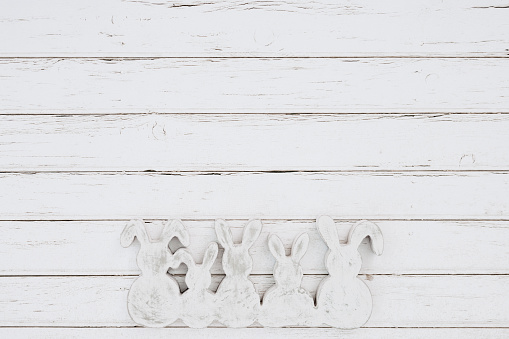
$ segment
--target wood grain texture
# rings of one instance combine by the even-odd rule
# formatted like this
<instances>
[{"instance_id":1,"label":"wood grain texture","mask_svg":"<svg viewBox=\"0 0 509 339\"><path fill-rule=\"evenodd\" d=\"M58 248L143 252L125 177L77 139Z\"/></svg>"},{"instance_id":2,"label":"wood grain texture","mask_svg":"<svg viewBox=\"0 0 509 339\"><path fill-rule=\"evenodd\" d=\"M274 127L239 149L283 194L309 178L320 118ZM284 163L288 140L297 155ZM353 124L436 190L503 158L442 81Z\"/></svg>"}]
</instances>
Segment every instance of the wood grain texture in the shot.
<instances>
[{"instance_id":1,"label":"wood grain texture","mask_svg":"<svg viewBox=\"0 0 509 339\"><path fill-rule=\"evenodd\" d=\"M365 327L507 327L509 322L509 292L506 287L509 282L509 276L504 275L492 276L456 276L450 275L440 276L371 276L366 281L373 295L373 313ZM0 279L2 314L0 318L0 326L134 326L125 306L128 290L135 277L4 277ZM258 292L262 293L274 284L272 276L251 276ZM313 293L324 276L304 276L303 286ZM211 288L215 289L222 276L214 276Z\"/></svg>"},{"instance_id":2,"label":"wood grain texture","mask_svg":"<svg viewBox=\"0 0 509 339\"><path fill-rule=\"evenodd\" d=\"M507 2L500 0L481 1L477 0L455 1L422 0L414 1L393 0L382 3L374 1L350 1L346 3L324 0L305 3L296 0L280 1L150 1L108 1L92 0L73 2L62 0L45 1L44 5L27 0L3 1L0 5L0 39L3 43L0 56L243 56L301 56L305 57L342 56L508 56L509 30L505 9Z\"/></svg>"},{"instance_id":3,"label":"wood grain texture","mask_svg":"<svg viewBox=\"0 0 509 339\"><path fill-rule=\"evenodd\" d=\"M134 59L60 59L0 59L1 114L46 113L63 114L130 113L335 113L497 112L509 112L509 79L506 75L509 71L509 58L481 59L452 58L447 59L378 58L344 59L316 58L284 59L200 59L178 58Z\"/></svg>"},{"instance_id":4,"label":"wood grain texture","mask_svg":"<svg viewBox=\"0 0 509 339\"><path fill-rule=\"evenodd\" d=\"M386 114L343 115L233 114L149 114L145 115L70 115L66 116L44 115L0 115L0 171L7 171L194 171L280 171L423 170L509 170L509 114L478 114L414 115L409 116Z\"/></svg>"},{"instance_id":5,"label":"wood grain texture","mask_svg":"<svg viewBox=\"0 0 509 339\"><path fill-rule=\"evenodd\" d=\"M0 192L9 192L0 196L1 220L71 220L153 218L213 219L217 218L310 219L326 214L342 219L507 219L509 215L509 173L505 172L414 172L410 173L386 172L367 173L361 172L333 173L212 173L214 172L176 173L46 173L0 174Z\"/></svg>"},{"instance_id":6,"label":"wood grain texture","mask_svg":"<svg viewBox=\"0 0 509 339\"><path fill-rule=\"evenodd\" d=\"M385 247L383 255L379 257L372 254L366 241L359 248L363 261L361 274L509 274L509 221L391 221L376 220L384 235ZM129 248L121 248L119 237L127 221L97 221L17 222L0 222L2 233L0 241L0 275L137 275L140 271L136 264L136 256L140 246L137 241ZM267 245L267 236L272 233L280 237L287 251L298 234L307 233L310 237L309 249L301 262L304 274L327 274L324 263L327 247L318 234L314 220L263 220L264 227L260 236L249 252L253 255L253 274L272 274L275 261ZM196 262L201 262L209 242L217 241L213 220L183 220L190 233L190 244L188 248ZM245 220L229 220L235 241L239 242ZM343 242L355 220L337 221L340 238ZM162 229L158 220L146 224L152 237L157 238ZM221 266L222 248L211 269L212 274L224 274ZM176 240L169 244L173 252L182 245ZM184 265L170 272L183 275L186 269Z\"/></svg>"},{"instance_id":7,"label":"wood grain texture","mask_svg":"<svg viewBox=\"0 0 509 339\"><path fill-rule=\"evenodd\" d=\"M21 337L26 338L55 339L66 339L70 337L79 339L84 338L131 338L136 339L142 337L155 339L173 337L185 339L190 338L194 339L199 338L207 339L212 338L217 339L230 336L241 339L256 339L262 337L285 339L289 337L295 338L306 337L358 339L368 338L393 339L405 339L412 338L416 339L443 338L453 339L482 338L505 339L509 334L509 329L495 328L364 328L353 330L343 330L327 328L286 328L282 329L272 328L257 328L237 329L215 328L200 329L180 328L155 329L145 328L39 328L0 328L0 336L7 338Z\"/></svg>"}]
</instances>

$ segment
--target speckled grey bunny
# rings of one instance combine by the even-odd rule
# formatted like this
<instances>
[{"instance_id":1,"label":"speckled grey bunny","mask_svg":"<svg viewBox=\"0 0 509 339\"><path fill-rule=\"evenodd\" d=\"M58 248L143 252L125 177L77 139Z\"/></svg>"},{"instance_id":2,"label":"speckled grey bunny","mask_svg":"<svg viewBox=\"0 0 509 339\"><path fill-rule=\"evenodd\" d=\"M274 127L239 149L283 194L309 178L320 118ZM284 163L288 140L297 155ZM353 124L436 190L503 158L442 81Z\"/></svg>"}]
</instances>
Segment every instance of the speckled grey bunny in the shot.
<instances>
[{"instance_id":1,"label":"speckled grey bunny","mask_svg":"<svg viewBox=\"0 0 509 339\"><path fill-rule=\"evenodd\" d=\"M173 237L177 237L185 247L189 242L189 237L186 227L178 220L169 220L164 226L161 237L158 241L152 241L146 231L144 222L140 220L132 220L126 226L121 235L121 246L128 247L137 238L141 245L137 258L137 263L142 272L132 285L128 294L128 310L131 317L136 323L150 327L164 327L174 322L179 316L181 307L180 292L178 284L168 273L168 269L173 265L174 257L168 246Z\"/></svg>"},{"instance_id":2,"label":"speckled grey bunny","mask_svg":"<svg viewBox=\"0 0 509 339\"><path fill-rule=\"evenodd\" d=\"M216 259L218 252L218 247L217 243L213 242L209 244L204 256L202 264L196 264L191 254L186 248L182 248L176 251L174 256L175 260L173 268L177 268L182 263L186 264L188 271L185 278L185 281L188 288L182 295L182 309L181 318L189 327L196 328L201 328L206 327L215 319L215 295L209 289L211 282L211 278L210 269Z\"/></svg>"},{"instance_id":3,"label":"speckled grey bunny","mask_svg":"<svg viewBox=\"0 0 509 339\"><path fill-rule=\"evenodd\" d=\"M266 291L263 297L263 301L259 321L262 325L275 327L292 325L297 326L305 326L310 324L315 312L314 301L306 290L301 287L301 283L303 276L303 272L300 262L307 250L309 242L309 237L306 232L295 239L290 256L286 256L285 250L280 238L275 235L271 235L268 240L269 249L276 259L274 267L274 277L276 284Z\"/></svg>"},{"instance_id":4,"label":"speckled grey bunny","mask_svg":"<svg viewBox=\"0 0 509 339\"><path fill-rule=\"evenodd\" d=\"M223 268L226 275L218 287L216 294L216 298L218 307L217 312L218 320L225 325L229 327L244 327L248 326L254 322L259 312L260 304L260 298L253 284L248 277L252 269L253 262L248 250L254 243L261 233L262 224L260 220L252 220L248 222L243 231L242 244L234 244L231 231L225 220L218 219L215 224L216 233L220 243L224 249L222 260Z\"/></svg>"},{"instance_id":5,"label":"speckled grey bunny","mask_svg":"<svg viewBox=\"0 0 509 339\"><path fill-rule=\"evenodd\" d=\"M383 239L381 231L377 225L368 221L361 221L355 224L350 230L346 244L341 244L333 219L327 216L323 216L317 219L317 227L323 239L329 247L325 263L330 275L322 281L317 292L317 304L320 321L331 326L341 328L356 328L365 324L371 315L372 305L372 298L369 289L365 283L357 277L361 267L362 259L357 248L365 237L369 237L371 241L371 248L375 254L381 255L383 251Z\"/></svg>"}]
</instances>

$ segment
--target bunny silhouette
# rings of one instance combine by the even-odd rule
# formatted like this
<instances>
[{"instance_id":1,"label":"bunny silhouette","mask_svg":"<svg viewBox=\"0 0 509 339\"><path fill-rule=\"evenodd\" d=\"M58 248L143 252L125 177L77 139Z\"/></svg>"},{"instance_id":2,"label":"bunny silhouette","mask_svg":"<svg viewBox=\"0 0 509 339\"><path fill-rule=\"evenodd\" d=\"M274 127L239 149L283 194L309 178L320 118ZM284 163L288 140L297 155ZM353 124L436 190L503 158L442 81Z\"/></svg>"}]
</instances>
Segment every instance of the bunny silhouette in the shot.
<instances>
[{"instance_id":1,"label":"bunny silhouette","mask_svg":"<svg viewBox=\"0 0 509 339\"><path fill-rule=\"evenodd\" d=\"M173 255L168 246L173 237L177 237L185 247L189 242L189 237L186 227L178 220L169 221L165 224L159 241L152 242L146 231L144 222L140 220L132 220L126 226L121 235L121 246L126 247L130 246L136 237L141 245L137 258L137 263L142 272L140 276L133 282L128 294L128 310L131 317L136 323L150 327L164 327L174 322L180 314L180 292L178 284L167 272L173 263Z\"/></svg>"},{"instance_id":2,"label":"bunny silhouette","mask_svg":"<svg viewBox=\"0 0 509 339\"><path fill-rule=\"evenodd\" d=\"M383 239L381 231L377 225L368 221L361 221L355 224L350 230L346 244L341 244L333 219L327 216L323 216L317 219L317 228L323 239L329 248L325 262L329 274L320 284L317 291L317 307L320 321L334 327L346 329L359 327L365 324L371 315L372 305L372 297L369 289L363 281L357 278L362 262L358 247L365 237L369 237L371 241L371 248L375 254L381 255L383 251Z\"/></svg>"},{"instance_id":3,"label":"bunny silhouette","mask_svg":"<svg viewBox=\"0 0 509 339\"><path fill-rule=\"evenodd\" d=\"M306 252L309 244L309 237L307 233L302 233L293 243L291 255L286 257L284 246L279 237L275 235L271 235L268 240L269 249L276 259L274 267L274 277L276 284L267 290L263 297L259 321L262 325L274 327L294 325L299 326L309 325L314 314L315 309L314 301L306 290L301 288L301 284L303 273L300 261Z\"/></svg>"},{"instance_id":4,"label":"bunny silhouette","mask_svg":"<svg viewBox=\"0 0 509 339\"><path fill-rule=\"evenodd\" d=\"M256 321L260 306L260 298L253 284L248 278L252 268L253 262L249 253L249 249L260 235L262 224L260 220L252 220L248 222L243 231L242 244L234 244L231 231L225 220L218 219L215 224L215 230L220 243L224 250L222 261L224 271L226 275L220 284L217 290L216 295L218 310L217 317L220 322L229 327L245 327Z\"/></svg>"},{"instance_id":5,"label":"bunny silhouette","mask_svg":"<svg viewBox=\"0 0 509 339\"><path fill-rule=\"evenodd\" d=\"M209 245L204 255L203 261L201 265L197 265L188 249L182 248L176 251L174 255L174 263L173 268L177 268L182 263L186 264L188 271L186 275L185 280L188 290L182 294L182 309L181 318L189 327L196 328L201 328L206 327L214 320L215 314L215 295L208 289L211 283L211 278L210 269L216 259L218 252L218 244L212 241Z\"/></svg>"}]
</instances>

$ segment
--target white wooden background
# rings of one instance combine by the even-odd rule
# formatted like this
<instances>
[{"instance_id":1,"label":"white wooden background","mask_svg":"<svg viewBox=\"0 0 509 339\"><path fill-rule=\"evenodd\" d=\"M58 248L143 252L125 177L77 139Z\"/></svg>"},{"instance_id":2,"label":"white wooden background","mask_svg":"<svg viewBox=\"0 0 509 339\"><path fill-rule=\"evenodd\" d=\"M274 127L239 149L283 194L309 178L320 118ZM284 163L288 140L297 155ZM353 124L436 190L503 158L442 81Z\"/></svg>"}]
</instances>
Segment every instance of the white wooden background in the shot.
<instances>
[{"instance_id":1,"label":"white wooden background","mask_svg":"<svg viewBox=\"0 0 509 339\"><path fill-rule=\"evenodd\" d=\"M314 0L252 1L194 0L154 1L74 0L7 0L0 2L0 294L0 337L48 338L131 337L249 338L290 336L362 338L509 338L509 2L505 0ZM342 226L342 237L356 219L372 219L382 228L387 251L379 258L362 248L364 263L361 273L373 293L373 315L364 328L348 331L325 328L248 329L234 330L219 328L192 330L187 328L147 329L136 327L126 312L127 290L139 272L134 261L139 245L123 250L118 237L128 218L152 219L151 231L157 235L157 220L179 217L190 227L193 256L201 258L208 242L214 240L213 218L230 218L237 238L245 218L260 217L266 225L252 252L255 258L252 278L261 294L274 282L271 273L274 262L266 246L267 233L277 233L289 249L293 237L306 230L311 238L310 251L304 258L304 286L313 293L326 272L322 258L326 250L312 221L321 214L331 214ZM218 285L222 271L216 261L212 289ZM183 282L184 266L174 271Z\"/></svg>"}]
</instances>

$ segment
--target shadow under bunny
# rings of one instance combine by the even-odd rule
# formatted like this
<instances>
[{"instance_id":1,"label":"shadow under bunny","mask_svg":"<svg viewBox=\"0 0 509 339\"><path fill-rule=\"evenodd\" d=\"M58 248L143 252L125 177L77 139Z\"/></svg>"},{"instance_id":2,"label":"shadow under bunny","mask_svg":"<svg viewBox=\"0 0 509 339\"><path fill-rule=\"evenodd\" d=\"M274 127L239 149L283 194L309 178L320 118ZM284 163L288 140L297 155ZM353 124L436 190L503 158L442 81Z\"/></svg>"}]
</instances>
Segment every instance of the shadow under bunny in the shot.
<instances>
[{"instance_id":1,"label":"shadow under bunny","mask_svg":"<svg viewBox=\"0 0 509 339\"><path fill-rule=\"evenodd\" d=\"M201 264L197 264L187 248L180 248L173 254L169 248L170 239L177 237L185 247L189 245L189 233L179 220L167 221L160 239L153 241L147 235L143 221L130 221L121 235L121 245L127 248L137 237L141 245L136 261L142 272L132 285L128 295L128 312L136 323L149 327L164 327L181 318L188 327L199 328L206 327L216 320L228 327L246 327L256 322L268 327L297 326L317 326L326 325L346 329L359 327L366 323L371 314L372 304L371 294L366 284L358 277L362 260L357 248L365 237L370 237L372 251L379 256L383 250L383 239L381 231L373 222L361 221L351 227L346 244L341 243L334 221L329 217L323 216L317 219L317 229L329 249L324 262L329 273L321 282L316 293L316 302L302 286L303 271L300 262L306 253L310 241L307 233L301 234L294 240L290 255L286 255L284 246L279 237L273 234L268 237L268 247L275 259L274 272L275 284L266 291L261 302L260 297L249 277L253 266L253 260L249 251L261 233L262 225L261 220L250 220L244 227L241 243L234 243L231 230L227 222L221 219L215 221L215 230L219 243L223 249L222 264L225 275L215 293L210 290L211 278L210 270L218 254L218 244L213 242L208 245ZM168 272L169 268L176 268L183 263L188 269L185 279L188 289L181 294L175 279Z\"/></svg>"}]
</instances>

